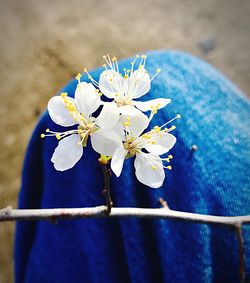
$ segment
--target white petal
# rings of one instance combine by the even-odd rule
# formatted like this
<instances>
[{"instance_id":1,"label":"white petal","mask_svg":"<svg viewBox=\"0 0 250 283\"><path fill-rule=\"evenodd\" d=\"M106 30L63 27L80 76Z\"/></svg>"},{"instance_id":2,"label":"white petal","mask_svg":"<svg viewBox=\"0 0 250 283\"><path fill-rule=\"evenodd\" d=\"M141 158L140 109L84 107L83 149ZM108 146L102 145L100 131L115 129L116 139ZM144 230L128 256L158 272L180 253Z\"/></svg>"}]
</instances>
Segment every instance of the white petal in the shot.
<instances>
[{"instance_id":1,"label":"white petal","mask_svg":"<svg viewBox=\"0 0 250 283\"><path fill-rule=\"evenodd\" d=\"M159 109L163 108L172 101L170 100L172 99L158 98L156 99L155 99L143 102L139 101L134 101L134 105L139 109L144 112L151 110L156 107Z\"/></svg>"},{"instance_id":2,"label":"white petal","mask_svg":"<svg viewBox=\"0 0 250 283\"><path fill-rule=\"evenodd\" d=\"M114 98L116 94L123 94L123 86L124 78L117 72L113 70L106 70L101 73L99 81L99 86L100 90L106 97L110 98Z\"/></svg>"},{"instance_id":3,"label":"white petal","mask_svg":"<svg viewBox=\"0 0 250 283\"><path fill-rule=\"evenodd\" d=\"M92 134L91 135L91 143L94 150L99 153L104 155L111 156L113 155L115 151L118 147L122 146L122 140L120 136L112 129L106 130L101 129L96 132Z\"/></svg>"},{"instance_id":4,"label":"white petal","mask_svg":"<svg viewBox=\"0 0 250 283\"><path fill-rule=\"evenodd\" d=\"M89 116L97 110L101 104L101 100L97 90L91 83L81 82L82 83L78 84L75 92L75 98L78 110L86 116Z\"/></svg>"},{"instance_id":5,"label":"white petal","mask_svg":"<svg viewBox=\"0 0 250 283\"><path fill-rule=\"evenodd\" d=\"M126 121L127 117L130 117L130 126L128 127L131 135L134 137L139 137L140 134L148 127L149 121L148 117L140 111L134 107L132 106L123 106L118 109L120 110L122 123Z\"/></svg>"},{"instance_id":6,"label":"white petal","mask_svg":"<svg viewBox=\"0 0 250 283\"><path fill-rule=\"evenodd\" d=\"M133 72L130 76L128 80L129 80L128 86L129 90L129 93L131 93L133 98L138 98L144 95L149 92L150 88L151 81L149 76L146 70L143 67Z\"/></svg>"},{"instance_id":7,"label":"white petal","mask_svg":"<svg viewBox=\"0 0 250 283\"><path fill-rule=\"evenodd\" d=\"M60 141L54 152L51 160L54 164L55 169L59 171L63 171L67 170L71 168L78 162L81 157L83 153L83 149L82 145L79 145L78 142L80 142L80 138L78 134L73 134L73 135L66 137Z\"/></svg>"},{"instance_id":8,"label":"white petal","mask_svg":"<svg viewBox=\"0 0 250 283\"><path fill-rule=\"evenodd\" d=\"M70 113L67 108L66 108L64 103L62 97L58 96L55 96L50 99L48 103L48 111L51 118L56 124L66 127L75 125L76 123L70 114ZM74 104L74 99L73 99L69 97L67 99L71 100Z\"/></svg>"},{"instance_id":9,"label":"white petal","mask_svg":"<svg viewBox=\"0 0 250 283\"><path fill-rule=\"evenodd\" d=\"M117 149L116 150L113 155L111 162L111 168L112 170L118 178L120 176L123 166L124 160L128 152L123 146L122 146Z\"/></svg>"},{"instance_id":10,"label":"white petal","mask_svg":"<svg viewBox=\"0 0 250 283\"><path fill-rule=\"evenodd\" d=\"M145 149L150 152L157 155L161 155L168 152L174 145L176 142L176 137L168 133L165 133L161 136L160 134L156 135L151 139L148 140L148 143L146 147L145 145ZM150 144L151 141L153 141L157 144Z\"/></svg>"},{"instance_id":11,"label":"white petal","mask_svg":"<svg viewBox=\"0 0 250 283\"><path fill-rule=\"evenodd\" d=\"M100 114L97 118L96 120L96 124L101 128L106 128L104 129L113 128L118 122L120 117L119 110L115 102L108 102L108 103L104 103L102 110Z\"/></svg>"},{"instance_id":12,"label":"white petal","mask_svg":"<svg viewBox=\"0 0 250 283\"><path fill-rule=\"evenodd\" d=\"M112 128L112 132L113 131L119 136L121 140L124 140L125 138L125 134L121 123L120 121L115 125L116 126Z\"/></svg>"},{"instance_id":13,"label":"white petal","mask_svg":"<svg viewBox=\"0 0 250 283\"><path fill-rule=\"evenodd\" d=\"M135 173L138 180L142 183L152 188L158 188L162 186L165 177L165 173L163 167L162 161L161 160L158 156L150 154L137 154L135 160L134 164L135 166Z\"/></svg>"}]
</instances>

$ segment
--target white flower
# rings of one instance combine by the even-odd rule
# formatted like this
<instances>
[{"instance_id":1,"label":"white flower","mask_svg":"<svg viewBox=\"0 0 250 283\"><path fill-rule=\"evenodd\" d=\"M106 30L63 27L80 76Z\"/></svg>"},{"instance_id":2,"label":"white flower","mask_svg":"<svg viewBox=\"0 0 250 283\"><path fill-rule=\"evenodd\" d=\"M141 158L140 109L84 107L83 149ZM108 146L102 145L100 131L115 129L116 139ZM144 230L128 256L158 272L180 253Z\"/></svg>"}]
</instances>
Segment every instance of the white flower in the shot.
<instances>
[{"instance_id":1,"label":"white flower","mask_svg":"<svg viewBox=\"0 0 250 283\"><path fill-rule=\"evenodd\" d=\"M51 160L57 170L62 171L72 168L76 164L83 154L83 146L86 146L88 137L90 136L92 146L95 151L101 154L110 156L114 154L115 149L122 145L123 130L119 124L120 115L117 107L115 103L103 103L100 98L100 94L96 88L90 83L80 82L80 73L77 77L78 83L74 98L69 98L65 92L58 96L51 98L48 104L48 111L51 118L56 124L66 127L77 125L77 129L65 131L60 133L51 131L48 129L45 131L49 134L42 134L41 137L50 136L55 136L59 140L59 144L55 150ZM97 118L93 117L92 114L102 105L104 106Z\"/></svg>"},{"instance_id":2,"label":"white flower","mask_svg":"<svg viewBox=\"0 0 250 283\"><path fill-rule=\"evenodd\" d=\"M124 75L121 74L119 68L118 63L116 57L110 59L109 55L105 55L104 58L107 64L104 64L105 70L101 73L100 77L99 82L95 81L85 68L85 72L87 72L89 78L95 86L97 86L104 95L109 98L114 100L119 107L126 105L135 106L143 112L151 111L151 119L154 114L160 109L164 107L172 101L169 99L163 98L159 98L151 100L145 102L139 101L134 100L143 96L149 92L151 86L151 82L161 70L158 68L156 73L151 79L145 68L146 61L147 55L142 55L138 68L135 71L135 64L139 56L137 55L131 64L131 69L123 69Z\"/></svg>"},{"instance_id":3,"label":"white flower","mask_svg":"<svg viewBox=\"0 0 250 283\"><path fill-rule=\"evenodd\" d=\"M140 115L135 112L131 114L131 110L129 108L129 117L125 107L122 108L126 110L122 114L123 120L123 124L126 129L125 134L125 138L123 144L115 151L111 161L111 167L116 176L120 176L125 158L135 156L134 167L135 165L135 173L138 180L142 183L153 188L159 188L162 184L165 177L164 168L171 169L171 166L164 166L162 161L168 161L173 157L170 155L164 159L159 157L159 156L168 152L174 145L177 139L171 134L169 132L175 129L175 125L170 128L164 127L178 117L181 117L178 115L174 118L160 127L156 126L150 131L143 134L142 133L148 126L149 120L144 114L140 113Z\"/></svg>"}]
</instances>

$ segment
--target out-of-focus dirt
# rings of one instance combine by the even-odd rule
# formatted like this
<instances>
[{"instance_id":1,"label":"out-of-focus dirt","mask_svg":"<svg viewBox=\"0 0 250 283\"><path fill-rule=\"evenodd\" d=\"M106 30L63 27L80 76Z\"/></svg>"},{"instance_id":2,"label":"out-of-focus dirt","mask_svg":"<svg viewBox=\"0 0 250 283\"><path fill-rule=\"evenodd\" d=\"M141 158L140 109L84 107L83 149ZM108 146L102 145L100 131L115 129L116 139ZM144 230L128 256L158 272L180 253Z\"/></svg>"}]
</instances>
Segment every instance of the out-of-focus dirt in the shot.
<instances>
[{"instance_id":1,"label":"out-of-focus dirt","mask_svg":"<svg viewBox=\"0 0 250 283\"><path fill-rule=\"evenodd\" d=\"M157 1L149 0L140 1L131 0L123 1L75 0L71 1L53 0L34 1L30 0L0 0L0 75L1 97L0 114L0 208L9 205L16 206L18 190L20 185L20 173L25 150L28 140L35 125L39 113L45 109L48 99L53 95L74 75L83 69L83 65L87 65L89 69L102 64L102 55L108 52L120 58L129 56L135 53L147 50L167 48L184 50L204 58L213 64L235 82L244 91L249 94L250 90L250 35L249 31L250 21L250 0L211 0L197 1L193 0L181 1L161 0ZM14 227L13 223L0 224L0 283L12 282L12 244Z\"/></svg>"}]
</instances>

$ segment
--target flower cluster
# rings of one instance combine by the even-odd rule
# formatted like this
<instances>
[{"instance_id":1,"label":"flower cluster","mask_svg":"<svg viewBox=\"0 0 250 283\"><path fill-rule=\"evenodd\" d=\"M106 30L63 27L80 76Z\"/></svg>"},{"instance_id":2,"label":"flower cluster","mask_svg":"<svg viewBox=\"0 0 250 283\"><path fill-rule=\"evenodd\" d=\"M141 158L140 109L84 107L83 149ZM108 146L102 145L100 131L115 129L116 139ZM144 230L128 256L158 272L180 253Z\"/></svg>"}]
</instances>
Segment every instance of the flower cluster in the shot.
<instances>
[{"instance_id":1,"label":"flower cluster","mask_svg":"<svg viewBox=\"0 0 250 283\"><path fill-rule=\"evenodd\" d=\"M162 125L145 132L148 127L151 120L158 110L169 104L172 100L164 98L159 98L147 101L138 101L137 99L149 92L152 81L160 71L158 68L154 76L150 77L145 67L147 55L138 56L138 54L131 63L130 69L124 69L120 71L116 56L111 59L109 55L102 56L106 63L103 65L105 69L101 74L98 82L89 74L86 68L84 70L87 74L91 82L89 83L81 81L81 73L76 76L77 83L74 98L68 97L65 92L58 96L51 98L48 104L48 111L51 118L56 124L65 127L75 126L73 130L69 130L62 132L55 132L47 129L45 134L41 134L42 139L46 136L54 136L59 140L59 144L55 150L51 160L54 164L56 170L63 171L72 168L79 160L83 154L83 150L87 145L88 138L94 150L100 154L106 160L111 159L111 169L118 178L121 173L125 159L135 156L134 166L137 179L144 184L153 188L157 188L161 186L165 177L164 168L171 169L171 166L164 165L164 162L168 163L173 158L171 154L164 158L159 157L166 153L174 146L176 139L170 132L175 129L175 126L167 127L168 124L180 116L179 114L173 119ZM102 94L112 101L106 102L101 100ZM144 113L149 111L149 116Z\"/></svg>"}]
</instances>

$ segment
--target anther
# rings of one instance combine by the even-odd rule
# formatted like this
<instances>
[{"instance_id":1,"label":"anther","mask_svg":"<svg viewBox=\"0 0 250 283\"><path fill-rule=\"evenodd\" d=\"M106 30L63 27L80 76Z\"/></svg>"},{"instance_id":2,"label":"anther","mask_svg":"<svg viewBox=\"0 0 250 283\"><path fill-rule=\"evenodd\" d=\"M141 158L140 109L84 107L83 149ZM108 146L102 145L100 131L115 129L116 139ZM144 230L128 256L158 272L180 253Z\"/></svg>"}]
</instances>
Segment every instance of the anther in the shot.
<instances>
[{"instance_id":1,"label":"anther","mask_svg":"<svg viewBox=\"0 0 250 283\"><path fill-rule=\"evenodd\" d=\"M127 127L130 126L131 122L127 121L128 122L123 122L123 126Z\"/></svg>"},{"instance_id":2,"label":"anther","mask_svg":"<svg viewBox=\"0 0 250 283\"><path fill-rule=\"evenodd\" d=\"M152 170L156 170L158 168L154 165L151 166Z\"/></svg>"},{"instance_id":3,"label":"anther","mask_svg":"<svg viewBox=\"0 0 250 283\"><path fill-rule=\"evenodd\" d=\"M159 133L161 129L159 126L155 126L154 129L157 133Z\"/></svg>"},{"instance_id":4,"label":"anther","mask_svg":"<svg viewBox=\"0 0 250 283\"><path fill-rule=\"evenodd\" d=\"M55 135L57 140L60 140L61 138L60 134L58 133Z\"/></svg>"},{"instance_id":5,"label":"anther","mask_svg":"<svg viewBox=\"0 0 250 283\"><path fill-rule=\"evenodd\" d=\"M65 92L63 92L59 95L63 98L66 98L67 97L67 93Z\"/></svg>"},{"instance_id":6,"label":"anther","mask_svg":"<svg viewBox=\"0 0 250 283\"><path fill-rule=\"evenodd\" d=\"M82 74L78 73L75 78L76 78L76 80L80 81L81 77L81 75Z\"/></svg>"}]
</instances>

